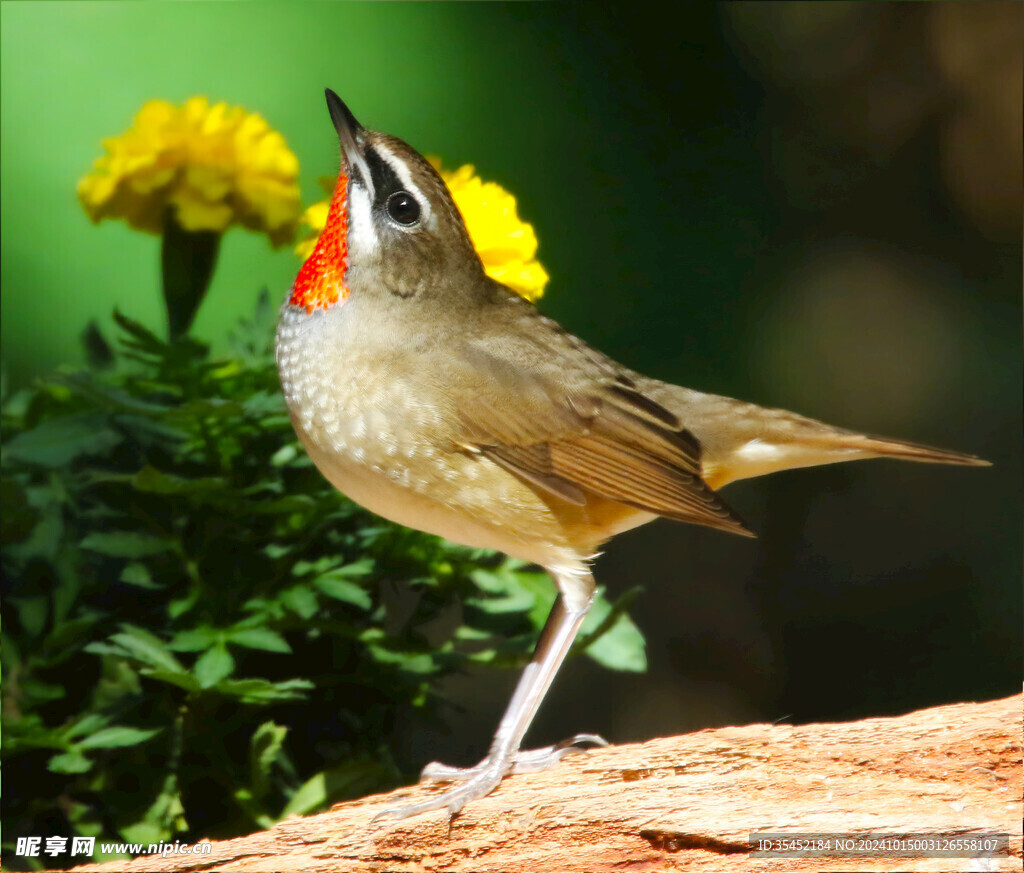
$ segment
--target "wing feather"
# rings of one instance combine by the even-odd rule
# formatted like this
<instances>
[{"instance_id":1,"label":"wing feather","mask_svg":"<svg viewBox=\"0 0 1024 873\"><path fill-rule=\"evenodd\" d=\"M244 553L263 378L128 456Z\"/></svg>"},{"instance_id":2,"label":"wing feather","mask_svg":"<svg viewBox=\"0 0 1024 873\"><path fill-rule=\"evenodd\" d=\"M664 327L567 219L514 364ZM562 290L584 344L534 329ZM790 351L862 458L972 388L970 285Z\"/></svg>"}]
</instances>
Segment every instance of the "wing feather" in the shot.
<instances>
[{"instance_id":1,"label":"wing feather","mask_svg":"<svg viewBox=\"0 0 1024 873\"><path fill-rule=\"evenodd\" d=\"M465 430L464 442L523 479L572 504L583 504L588 493L659 515L742 534L751 535L744 523L700 477L700 445L673 413L637 389L627 373L591 350L589 356L566 355L565 366L517 366L494 349L473 348L472 364L478 374L487 374L477 389L460 397L459 416ZM576 352L581 341L571 337Z\"/></svg>"}]
</instances>

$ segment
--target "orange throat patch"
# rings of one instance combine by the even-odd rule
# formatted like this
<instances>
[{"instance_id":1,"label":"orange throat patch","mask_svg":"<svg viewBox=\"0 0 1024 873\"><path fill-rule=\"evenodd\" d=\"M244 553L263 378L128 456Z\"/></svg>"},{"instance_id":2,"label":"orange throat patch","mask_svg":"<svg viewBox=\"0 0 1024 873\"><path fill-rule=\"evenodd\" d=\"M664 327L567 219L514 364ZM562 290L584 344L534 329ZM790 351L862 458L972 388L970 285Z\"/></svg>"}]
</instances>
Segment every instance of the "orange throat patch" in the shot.
<instances>
[{"instance_id":1,"label":"orange throat patch","mask_svg":"<svg viewBox=\"0 0 1024 873\"><path fill-rule=\"evenodd\" d=\"M343 171L339 176L331 202L325 227L318 239L313 252L302 266L293 285L289 303L293 306L303 308L310 314L317 309L327 309L348 297L349 291L344 283L347 266L347 197L348 177Z\"/></svg>"}]
</instances>

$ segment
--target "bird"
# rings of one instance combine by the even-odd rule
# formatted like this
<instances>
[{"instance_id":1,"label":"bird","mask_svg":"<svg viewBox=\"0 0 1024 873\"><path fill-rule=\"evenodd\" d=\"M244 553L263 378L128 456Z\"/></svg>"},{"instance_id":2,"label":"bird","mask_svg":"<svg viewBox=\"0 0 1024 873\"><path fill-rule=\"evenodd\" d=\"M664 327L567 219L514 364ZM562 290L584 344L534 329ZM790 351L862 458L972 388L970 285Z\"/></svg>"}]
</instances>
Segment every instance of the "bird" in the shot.
<instances>
[{"instance_id":1,"label":"bird","mask_svg":"<svg viewBox=\"0 0 1024 873\"><path fill-rule=\"evenodd\" d=\"M464 545L495 550L544 568L558 592L554 605L482 762L468 769L429 764L422 778L452 785L426 799L381 812L396 819L445 808L450 817L495 789L508 774L550 767L566 755L606 741L593 734L579 734L559 744L529 751L520 746L595 597L591 560L610 537L661 516L749 537L753 533L718 493L731 482L787 469L878 457L973 466L989 464L976 456L841 429L797 414L669 384L630 370L570 333L516 293L487 276L447 186L425 158L401 139L364 128L333 90L325 89L327 105L338 137L342 161L324 230L288 292L276 330L275 353L281 385L295 431L316 467L341 493L384 518Z\"/></svg>"}]
</instances>

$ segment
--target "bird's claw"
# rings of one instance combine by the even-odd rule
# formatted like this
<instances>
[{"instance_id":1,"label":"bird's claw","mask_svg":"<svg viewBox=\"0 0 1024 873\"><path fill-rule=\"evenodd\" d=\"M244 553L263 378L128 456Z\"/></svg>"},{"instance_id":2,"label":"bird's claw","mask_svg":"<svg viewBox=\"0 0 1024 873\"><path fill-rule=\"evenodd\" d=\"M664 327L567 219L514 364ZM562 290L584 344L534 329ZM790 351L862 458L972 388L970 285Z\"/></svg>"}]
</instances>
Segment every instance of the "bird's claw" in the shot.
<instances>
[{"instance_id":1,"label":"bird's claw","mask_svg":"<svg viewBox=\"0 0 1024 873\"><path fill-rule=\"evenodd\" d=\"M587 746L609 746L608 742L598 735L581 733L553 745L531 750L516 752L506 773L516 774L541 771L553 765L568 755L585 751ZM485 770L491 762L491 758L486 758L476 766L469 768L459 768L433 762L424 767L420 779L425 782L454 781L464 781L472 779L476 774Z\"/></svg>"},{"instance_id":2,"label":"bird's claw","mask_svg":"<svg viewBox=\"0 0 1024 873\"><path fill-rule=\"evenodd\" d=\"M426 766L421 774L421 782L460 782L459 786L419 802L390 808L374 816L371 823L384 818L402 819L430 811L447 808L450 817L456 815L466 804L486 796L497 787L506 775L544 770L568 755L584 751L586 746L607 746L608 742L596 734L578 734L554 745L527 751L519 751L511 756L489 756L474 767L466 768L453 767L434 762Z\"/></svg>"},{"instance_id":3,"label":"bird's claw","mask_svg":"<svg viewBox=\"0 0 1024 873\"><path fill-rule=\"evenodd\" d=\"M371 824L383 818L403 819L425 812L447 808L449 819L458 813L466 804L488 795L502 780L511 769L510 762L484 760L477 768L472 768L473 775L457 787L419 802L390 808L375 815L371 820Z\"/></svg>"}]
</instances>

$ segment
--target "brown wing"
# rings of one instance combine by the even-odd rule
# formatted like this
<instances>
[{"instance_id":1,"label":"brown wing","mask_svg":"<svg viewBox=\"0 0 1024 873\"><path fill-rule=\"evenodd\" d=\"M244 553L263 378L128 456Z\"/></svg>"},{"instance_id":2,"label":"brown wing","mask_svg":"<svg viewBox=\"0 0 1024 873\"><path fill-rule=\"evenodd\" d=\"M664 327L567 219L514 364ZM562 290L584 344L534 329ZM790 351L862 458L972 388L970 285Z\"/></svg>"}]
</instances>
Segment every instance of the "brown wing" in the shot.
<instances>
[{"instance_id":1,"label":"brown wing","mask_svg":"<svg viewBox=\"0 0 1024 873\"><path fill-rule=\"evenodd\" d=\"M467 444L525 480L570 502L583 505L589 493L670 518L752 536L743 522L700 477L700 446L675 415L639 391L629 376L574 337L550 334L551 323L544 319L543 330L533 334L534 353L541 351L544 357L524 353L520 347L513 356L507 347L472 346L463 359L475 376L475 390L460 393L458 411Z\"/></svg>"}]
</instances>

